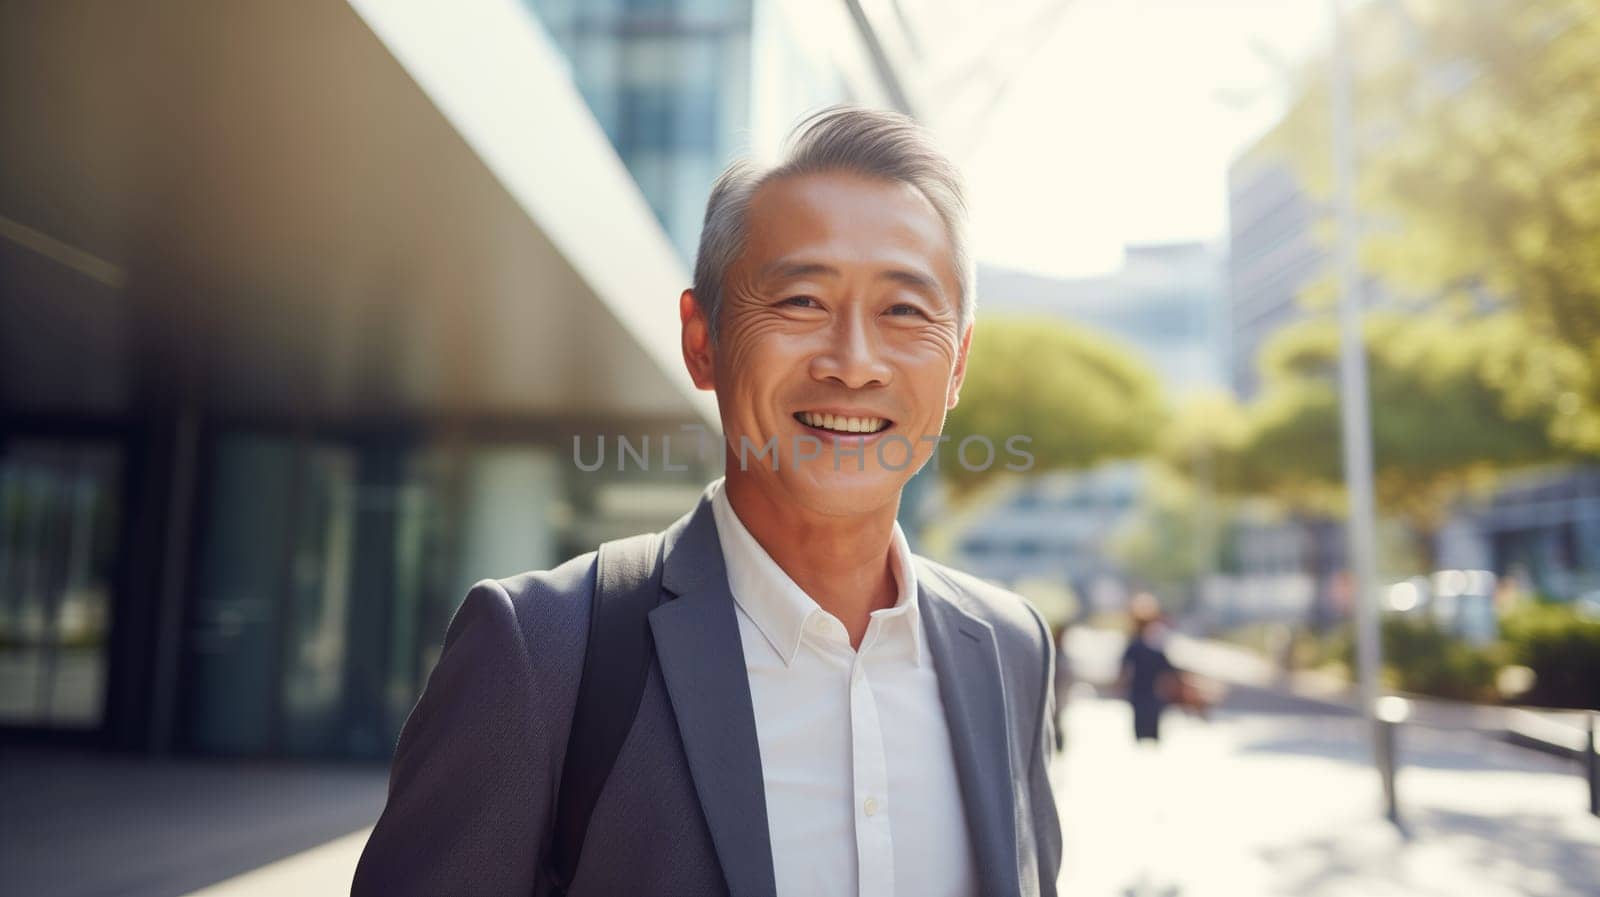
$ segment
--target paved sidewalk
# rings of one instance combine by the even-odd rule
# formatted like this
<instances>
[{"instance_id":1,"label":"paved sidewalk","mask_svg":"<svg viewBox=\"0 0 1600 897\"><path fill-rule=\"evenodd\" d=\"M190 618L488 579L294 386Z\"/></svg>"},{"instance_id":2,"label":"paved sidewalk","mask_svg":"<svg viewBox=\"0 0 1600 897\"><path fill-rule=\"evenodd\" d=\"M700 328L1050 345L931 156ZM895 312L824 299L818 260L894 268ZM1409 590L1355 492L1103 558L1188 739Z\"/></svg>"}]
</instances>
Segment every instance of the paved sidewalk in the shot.
<instances>
[{"instance_id":1,"label":"paved sidewalk","mask_svg":"<svg viewBox=\"0 0 1600 897\"><path fill-rule=\"evenodd\" d=\"M1069 749L1055 771L1066 839L1062 892L1067 897L1577 897L1600 895L1600 820L1587 815L1583 783L1567 762L1481 737L1408 728L1400 742L1405 769L1398 782L1410 840L1380 819L1378 782L1369 762L1366 725L1351 717L1273 712L1236 700L1247 709L1221 709L1211 723L1169 714L1162 746L1153 751L1134 748L1127 706L1118 701L1076 695L1066 709ZM368 831L362 830L198 892L190 897L277 897L284 894L343 893Z\"/></svg>"},{"instance_id":2,"label":"paved sidewalk","mask_svg":"<svg viewBox=\"0 0 1600 897\"><path fill-rule=\"evenodd\" d=\"M1600 819L1587 815L1584 783L1572 763L1477 735L1407 727L1401 733L1400 803L1412 835L1408 841L1380 818L1378 781L1370 763L1367 725L1354 717L1303 712L1301 704L1268 701L1259 693L1234 695L1211 723L1169 714L1159 750L1135 749L1127 707L1118 701L1077 694L1067 705L1068 751L1056 769L1066 840L1062 894L1066 897L1592 897L1600 896ZM114 895L245 897L347 893L352 869L383 799L383 768L154 760L10 750L0 757L0 793L6 794L0 892L35 897Z\"/></svg>"},{"instance_id":3,"label":"paved sidewalk","mask_svg":"<svg viewBox=\"0 0 1600 897\"><path fill-rule=\"evenodd\" d=\"M384 802L388 770L380 766L182 758L153 758L79 751L5 748L0 759L0 895L23 897L174 897L290 857L301 867L319 855L301 853L350 833L371 825ZM359 842L347 864L295 888L255 892L277 896L347 893Z\"/></svg>"},{"instance_id":4,"label":"paved sidewalk","mask_svg":"<svg viewBox=\"0 0 1600 897\"><path fill-rule=\"evenodd\" d=\"M1169 712L1160 747L1149 751L1132 744L1130 715L1122 702L1078 695L1067 706L1068 751L1056 772L1066 840L1062 894L1086 897L1401 897L1593 897L1600 894L1600 820L1588 815L1584 783L1570 763L1477 735L1408 728L1401 734L1398 790L1409 840L1381 819L1379 781L1371 765L1367 726L1351 717L1220 710L1210 724Z\"/></svg>"},{"instance_id":5,"label":"paved sidewalk","mask_svg":"<svg viewBox=\"0 0 1600 897\"><path fill-rule=\"evenodd\" d=\"M195 892L184 897L282 897L308 895L344 895L349 893L355 868L372 829L368 827L281 860L276 861Z\"/></svg>"}]
</instances>

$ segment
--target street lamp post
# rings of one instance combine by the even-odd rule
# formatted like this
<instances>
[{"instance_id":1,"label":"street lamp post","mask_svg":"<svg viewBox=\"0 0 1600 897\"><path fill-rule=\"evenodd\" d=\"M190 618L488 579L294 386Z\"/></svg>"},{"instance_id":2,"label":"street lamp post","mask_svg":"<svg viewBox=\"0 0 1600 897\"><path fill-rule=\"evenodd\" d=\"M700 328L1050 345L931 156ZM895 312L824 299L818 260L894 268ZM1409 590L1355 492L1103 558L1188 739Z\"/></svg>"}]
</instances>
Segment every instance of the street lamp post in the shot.
<instances>
[{"instance_id":1,"label":"street lamp post","mask_svg":"<svg viewBox=\"0 0 1600 897\"><path fill-rule=\"evenodd\" d=\"M1354 198L1355 162L1353 140L1351 66L1345 31L1344 0L1328 0L1331 34L1331 91L1335 210L1337 229L1335 256L1339 295L1340 373L1343 468L1348 503L1347 540L1354 581L1358 670L1362 710L1372 725L1374 754L1381 778L1387 818L1399 824L1395 787L1396 754L1393 748L1393 723L1380 718L1378 711L1381 652L1379 634L1372 443L1366 363L1362 337L1362 302L1356 255L1358 227Z\"/></svg>"}]
</instances>

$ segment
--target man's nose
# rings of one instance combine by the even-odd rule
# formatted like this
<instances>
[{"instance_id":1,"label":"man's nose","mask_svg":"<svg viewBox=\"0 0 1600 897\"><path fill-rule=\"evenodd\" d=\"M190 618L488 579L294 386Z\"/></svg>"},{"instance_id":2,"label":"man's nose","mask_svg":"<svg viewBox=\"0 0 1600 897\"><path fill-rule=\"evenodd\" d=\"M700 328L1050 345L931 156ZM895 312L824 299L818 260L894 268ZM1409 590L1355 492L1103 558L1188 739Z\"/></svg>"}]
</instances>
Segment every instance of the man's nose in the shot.
<instances>
[{"instance_id":1,"label":"man's nose","mask_svg":"<svg viewBox=\"0 0 1600 897\"><path fill-rule=\"evenodd\" d=\"M812 374L818 380L831 380L852 389L888 385L893 371L884 358L882 346L872 322L860 314L840 315L829 334L830 344L813 358Z\"/></svg>"}]
</instances>

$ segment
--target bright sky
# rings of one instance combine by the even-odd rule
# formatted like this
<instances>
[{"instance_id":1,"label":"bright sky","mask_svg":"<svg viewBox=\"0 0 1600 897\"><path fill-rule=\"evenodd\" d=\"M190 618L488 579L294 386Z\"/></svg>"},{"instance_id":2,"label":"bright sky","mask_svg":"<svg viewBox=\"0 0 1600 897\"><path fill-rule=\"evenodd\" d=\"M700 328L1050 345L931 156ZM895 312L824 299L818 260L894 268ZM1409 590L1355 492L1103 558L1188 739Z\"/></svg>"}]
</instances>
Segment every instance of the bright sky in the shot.
<instances>
[{"instance_id":1,"label":"bright sky","mask_svg":"<svg viewBox=\"0 0 1600 897\"><path fill-rule=\"evenodd\" d=\"M980 261L1060 276L1084 275L1116 268L1124 243L1220 238L1226 230L1226 166L1235 154L1282 113L1283 81L1272 60L1301 60L1322 38L1327 22L1325 0L1066 0L1073 4L992 114L983 143L959 162L970 185L975 247Z\"/></svg>"}]
</instances>

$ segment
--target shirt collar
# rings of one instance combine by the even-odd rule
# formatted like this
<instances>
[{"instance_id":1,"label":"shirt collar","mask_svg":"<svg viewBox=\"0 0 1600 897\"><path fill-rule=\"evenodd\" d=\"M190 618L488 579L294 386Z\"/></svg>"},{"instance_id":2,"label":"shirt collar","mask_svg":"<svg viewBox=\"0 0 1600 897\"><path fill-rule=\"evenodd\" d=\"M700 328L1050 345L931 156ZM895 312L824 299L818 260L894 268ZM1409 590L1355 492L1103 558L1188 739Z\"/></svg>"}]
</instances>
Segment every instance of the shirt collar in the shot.
<instances>
[{"instance_id":1,"label":"shirt collar","mask_svg":"<svg viewBox=\"0 0 1600 897\"><path fill-rule=\"evenodd\" d=\"M732 596L786 665L791 665L800 645L806 623L815 615L827 613L788 576L741 522L727 498L722 478L712 485L712 508ZM911 552L898 521L892 531L892 567L899 591L893 607L873 612L875 617L905 616L915 664L922 665L923 656L917 580Z\"/></svg>"}]
</instances>

